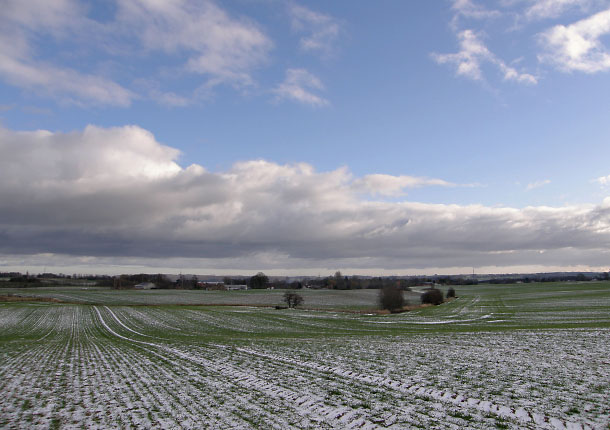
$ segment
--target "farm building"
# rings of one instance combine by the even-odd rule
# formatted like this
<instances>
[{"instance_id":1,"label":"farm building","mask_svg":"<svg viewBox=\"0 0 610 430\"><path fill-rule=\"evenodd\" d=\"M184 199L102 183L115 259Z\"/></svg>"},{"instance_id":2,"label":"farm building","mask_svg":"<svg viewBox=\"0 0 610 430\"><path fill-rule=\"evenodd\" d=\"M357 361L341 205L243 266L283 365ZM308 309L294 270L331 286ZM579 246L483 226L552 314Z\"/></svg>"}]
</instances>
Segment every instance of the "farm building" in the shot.
<instances>
[{"instance_id":1,"label":"farm building","mask_svg":"<svg viewBox=\"0 0 610 430\"><path fill-rule=\"evenodd\" d=\"M150 282L144 282L134 286L135 289L144 290L148 290L156 288L156 286L154 283Z\"/></svg>"},{"instance_id":2,"label":"farm building","mask_svg":"<svg viewBox=\"0 0 610 430\"><path fill-rule=\"evenodd\" d=\"M204 282L198 282L197 284L197 288L199 289L203 289L209 291L217 291L226 290L225 286L223 282L211 282L208 281Z\"/></svg>"}]
</instances>

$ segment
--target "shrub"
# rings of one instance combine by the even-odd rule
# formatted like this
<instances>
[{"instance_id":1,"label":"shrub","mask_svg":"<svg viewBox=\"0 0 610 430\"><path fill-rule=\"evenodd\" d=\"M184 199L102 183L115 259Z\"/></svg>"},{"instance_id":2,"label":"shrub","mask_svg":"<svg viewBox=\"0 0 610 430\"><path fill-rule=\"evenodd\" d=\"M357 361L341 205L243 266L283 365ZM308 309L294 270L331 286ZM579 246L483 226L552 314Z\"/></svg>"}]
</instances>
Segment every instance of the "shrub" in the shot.
<instances>
[{"instance_id":1,"label":"shrub","mask_svg":"<svg viewBox=\"0 0 610 430\"><path fill-rule=\"evenodd\" d=\"M441 291L433 288L428 290L424 293L422 294L421 298L422 304L429 304L438 305L442 303L443 303L443 295Z\"/></svg>"},{"instance_id":2,"label":"shrub","mask_svg":"<svg viewBox=\"0 0 610 430\"><path fill-rule=\"evenodd\" d=\"M390 286L384 288L379 291L379 303L382 309L393 311L400 309L404 306L404 299L402 290L395 287Z\"/></svg>"},{"instance_id":3,"label":"shrub","mask_svg":"<svg viewBox=\"0 0 610 430\"><path fill-rule=\"evenodd\" d=\"M446 294L446 298L454 298L456 297L456 293L454 288L452 287L450 287L447 292Z\"/></svg>"}]
</instances>

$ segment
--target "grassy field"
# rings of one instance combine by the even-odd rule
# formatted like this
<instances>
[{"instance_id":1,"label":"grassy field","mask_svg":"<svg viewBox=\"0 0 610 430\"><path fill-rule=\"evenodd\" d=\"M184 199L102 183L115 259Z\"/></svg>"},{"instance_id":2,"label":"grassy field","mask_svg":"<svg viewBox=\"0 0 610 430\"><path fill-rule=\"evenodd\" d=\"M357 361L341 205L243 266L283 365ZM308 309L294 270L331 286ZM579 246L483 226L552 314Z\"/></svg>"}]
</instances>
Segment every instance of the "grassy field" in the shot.
<instances>
[{"instance_id":1,"label":"grassy field","mask_svg":"<svg viewBox=\"0 0 610 430\"><path fill-rule=\"evenodd\" d=\"M202 291L119 291L79 287L20 289L0 289L0 295L15 294L53 298L82 304L33 303L0 303L0 428L305 428L495 428L610 429L610 283L587 283L484 285L457 288L459 299L442 305L394 315L366 314L376 303L377 291L302 291L308 309L284 310L246 305L279 305L283 291L206 292ZM358 309L364 313L341 312Z\"/></svg>"}]
</instances>

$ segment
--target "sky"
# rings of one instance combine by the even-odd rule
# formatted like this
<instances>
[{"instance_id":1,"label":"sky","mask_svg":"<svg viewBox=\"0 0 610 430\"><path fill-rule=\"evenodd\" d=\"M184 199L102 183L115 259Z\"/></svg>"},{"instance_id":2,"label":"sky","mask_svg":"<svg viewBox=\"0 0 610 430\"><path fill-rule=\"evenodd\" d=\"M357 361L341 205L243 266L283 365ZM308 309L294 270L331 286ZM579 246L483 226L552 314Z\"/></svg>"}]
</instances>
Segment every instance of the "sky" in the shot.
<instances>
[{"instance_id":1,"label":"sky","mask_svg":"<svg viewBox=\"0 0 610 430\"><path fill-rule=\"evenodd\" d=\"M327 275L339 270L348 275L383 275L610 270L610 0L306 1L252 0L56 0L4 0L0 14L0 270L73 273L159 273Z\"/></svg>"}]
</instances>

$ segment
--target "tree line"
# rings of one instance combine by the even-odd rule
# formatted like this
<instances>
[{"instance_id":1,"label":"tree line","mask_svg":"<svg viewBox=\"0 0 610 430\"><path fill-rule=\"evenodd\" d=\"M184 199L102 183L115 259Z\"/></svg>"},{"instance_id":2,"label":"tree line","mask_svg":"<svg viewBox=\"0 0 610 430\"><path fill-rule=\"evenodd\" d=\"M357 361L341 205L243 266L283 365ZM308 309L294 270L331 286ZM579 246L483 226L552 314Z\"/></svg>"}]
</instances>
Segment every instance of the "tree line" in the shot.
<instances>
[{"instance_id":1,"label":"tree line","mask_svg":"<svg viewBox=\"0 0 610 430\"><path fill-rule=\"evenodd\" d=\"M446 286L470 285L480 283L477 279L472 277L451 275L370 277L344 276L339 270L332 275L323 277L302 278L298 280L287 280L279 278L271 278L261 272L249 277L225 277L222 282L203 282L194 275L180 276L175 281L163 274L123 274L118 276L81 274L66 275L47 272L33 275L16 272L0 272L0 277L23 286L33 286L42 282L46 284L68 284L83 281L93 282L97 285L111 287L117 289L133 288L136 284L149 282L155 284L155 288L164 289L223 289L223 286L244 285L252 289L295 289L308 288L345 290L362 289L383 289L391 286L405 291L417 286L428 284L438 284ZM514 283L575 281L610 280L610 275L607 271L598 273L550 273L491 276L482 282L493 284L510 284Z\"/></svg>"}]
</instances>

